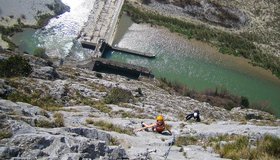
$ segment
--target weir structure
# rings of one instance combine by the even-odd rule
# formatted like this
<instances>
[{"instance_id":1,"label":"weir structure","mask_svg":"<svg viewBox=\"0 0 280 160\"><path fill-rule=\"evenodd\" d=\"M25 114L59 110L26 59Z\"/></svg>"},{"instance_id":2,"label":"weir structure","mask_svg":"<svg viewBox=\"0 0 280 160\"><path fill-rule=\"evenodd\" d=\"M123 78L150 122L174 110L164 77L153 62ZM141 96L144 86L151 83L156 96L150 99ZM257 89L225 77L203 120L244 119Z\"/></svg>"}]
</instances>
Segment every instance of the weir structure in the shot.
<instances>
[{"instance_id":1,"label":"weir structure","mask_svg":"<svg viewBox=\"0 0 280 160\"><path fill-rule=\"evenodd\" d=\"M78 38L84 48L88 48L92 50L91 55L92 59L84 61L79 67L87 68L91 70L100 70L104 69L113 71L118 72L123 72L127 73L131 75L136 75L136 77L142 75L149 76L153 76L150 70L144 67L137 66L129 64L111 61L111 60L102 59L104 51L107 49L110 49L114 51L120 51L125 53L132 54L149 58L153 58L156 56L151 54L138 51L131 50L126 48L120 48L112 45L121 9L124 3L124 0L96 0L93 8L88 19L83 28L80 32L77 38Z\"/></svg>"},{"instance_id":2,"label":"weir structure","mask_svg":"<svg viewBox=\"0 0 280 160\"><path fill-rule=\"evenodd\" d=\"M124 2L124 0L95 0L95 3L93 8L91 11L87 21L79 34L78 38L79 38L82 44L86 42L89 46L90 45L96 46L100 38L101 39L106 39L106 42L110 45L112 45L113 40L114 36L114 32L117 24L119 15Z\"/></svg>"},{"instance_id":3,"label":"weir structure","mask_svg":"<svg viewBox=\"0 0 280 160\"><path fill-rule=\"evenodd\" d=\"M148 68L130 64L113 61L107 59L101 58L94 58L94 59L86 61L84 61L83 65L81 62L78 66L78 67L87 69L91 70L104 72L118 74L126 76L132 78L138 78L139 76L154 77L154 76L149 68L148 70Z\"/></svg>"}]
</instances>

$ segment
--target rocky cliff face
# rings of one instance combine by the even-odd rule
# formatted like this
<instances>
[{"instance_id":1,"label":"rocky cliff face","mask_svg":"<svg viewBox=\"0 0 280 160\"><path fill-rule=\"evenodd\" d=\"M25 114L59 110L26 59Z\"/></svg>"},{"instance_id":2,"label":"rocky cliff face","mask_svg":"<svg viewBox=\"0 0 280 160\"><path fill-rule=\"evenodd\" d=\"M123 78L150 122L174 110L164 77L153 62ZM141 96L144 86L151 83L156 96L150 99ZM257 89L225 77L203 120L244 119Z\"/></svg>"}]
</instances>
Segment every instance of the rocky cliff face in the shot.
<instances>
[{"instance_id":1,"label":"rocky cliff face","mask_svg":"<svg viewBox=\"0 0 280 160\"><path fill-rule=\"evenodd\" d=\"M215 153L212 147L206 145L207 139L224 135L244 135L256 140L266 134L274 135L280 137L279 122L270 114L255 110L235 108L230 111L210 105L204 102L200 102L185 96L179 96L160 88L160 82L155 79L148 79L143 77L139 79L131 79L122 76L95 72L70 66L57 67L45 60L28 55L23 55L32 66L33 71L29 77L5 78L0 78L0 119L1 123L0 158L5 159L16 157L20 159L77 159L86 158L97 159L101 158L108 159L128 158L133 159L177 159L200 159L202 155L211 159L220 159L219 155ZM159 114L163 114L173 133L174 137L167 134L158 134L150 132L141 132L133 133L132 130L140 127L140 122L154 123L154 117ZM195 137L200 140L196 145L173 146L175 140L183 136ZM195 109L200 109L202 122L198 123L185 121L185 115ZM263 120L257 120L245 121L248 114L262 117ZM0 52L0 59L5 59L14 54L10 52ZM260 126L255 124L263 124L269 122L275 126Z\"/></svg>"},{"instance_id":2,"label":"rocky cliff face","mask_svg":"<svg viewBox=\"0 0 280 160\"><path fill-rule=\"evenodd\" d=\"M261 49L265 53L271 54L279 57L280 53L279 37L280 37L279 31L280 3L276 0L268 1L270 0L258 1L250 0L244 1L238 0L230 1L208 0L130 0L133 4L151 11L157 13L164 15L178 18L182 20L196 24L201 24L223 31L238 35L255 43L257 47Z\"/></svg>"},{"instance_id":3,"label":"rocky cliff face","mask_svg":"<svg viewBox=\"0 0 280 160\"><path fill-rule=\"evenodd\" d=\"M248 25L249 18L245 13L237 8L225 6L223 6L218 3L213 2L205 0L199 1L194 0L188 1L190 0L184 1L180 0L168 1L163 0L163 1L159 0L158 2L165 4L169 4L180 7L177 9L182 10L182 14L186 14L186 16L191 16L196 18L200 20L226 27L231 28L239 28L244 27L247 23Z\"/></svg>"}]
</instances>

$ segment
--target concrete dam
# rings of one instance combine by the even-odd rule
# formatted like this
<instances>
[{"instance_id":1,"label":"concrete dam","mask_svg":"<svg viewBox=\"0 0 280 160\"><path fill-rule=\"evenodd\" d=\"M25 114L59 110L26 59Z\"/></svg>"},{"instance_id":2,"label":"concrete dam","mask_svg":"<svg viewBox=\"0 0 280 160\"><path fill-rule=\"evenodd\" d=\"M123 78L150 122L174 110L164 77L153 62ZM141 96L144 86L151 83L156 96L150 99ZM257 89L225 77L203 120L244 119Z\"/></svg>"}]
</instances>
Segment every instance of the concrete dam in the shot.
<instances>
[{"instance_id":1,"label":"concrete dam","mask_svg":"<svg viewBox=\"0 0 280 160\"><path fill-rule=\"evenodd\" d=\"M100 70L100 66L104 68L110 68L114 70L124 71L130 73L134 73L137 75L145 75L147 76L152 75L150 70L143 67L138 67L134 65L127 64L118 62L114 62L110 60L102 60L103 54L106 49L109 49L113 51L119 51L124 53L131 54L148 58L153 58L156 56L150 53L145 53L140 51L136 51L126 48L120 48L112 45L117 27L120 13L125 0L96 0L93 8L88 19L83 28L80 32L77 38L81 43L84 48L92 49L91 55L92 59L85 61L89 64L85 66L92 66L90 63L95 64L101 64L103 65L98 65L98 70ZM96 65L92 65L94 66L87 68L91 70L95 70Z\"/></svg>"},{"instance_id":2,"label":"concrete dam","mask_svg":"<svg viewBox=\"0 0 280 160\"><path fill-rule=\"evenodd\" d=\"M105 39L108 44L112 45L115 30L120 12L124 2L124 0L96 0L93 8L88 19L80 33L78 37L83 44L83 42L88 43L92 43L90 44L95 45L98 43L99 39Z\"/></svg>"}]
</instances>

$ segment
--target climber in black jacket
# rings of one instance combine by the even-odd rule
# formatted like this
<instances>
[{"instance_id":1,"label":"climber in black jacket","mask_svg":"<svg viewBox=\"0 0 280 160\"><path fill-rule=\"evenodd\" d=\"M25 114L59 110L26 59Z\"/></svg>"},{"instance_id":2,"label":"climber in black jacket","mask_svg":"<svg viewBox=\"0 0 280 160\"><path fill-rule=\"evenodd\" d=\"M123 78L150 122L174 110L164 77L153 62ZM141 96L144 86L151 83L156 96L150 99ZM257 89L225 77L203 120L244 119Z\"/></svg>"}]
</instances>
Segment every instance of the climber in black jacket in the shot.
<instances>
[{"instance_id":1,"label":"climber in black jacket","mask_svg":"<svg viewBox=\"0 0 280 160\"><path fill-rule=\"evenodd\" d=\"M194 110L194 113L189 114L186 116L186 120L188 120L192 118L193 118L198 122L202 121L201 120L200 117L199 113L200 115L199 110Z\"/></svg>"}]
</instances>

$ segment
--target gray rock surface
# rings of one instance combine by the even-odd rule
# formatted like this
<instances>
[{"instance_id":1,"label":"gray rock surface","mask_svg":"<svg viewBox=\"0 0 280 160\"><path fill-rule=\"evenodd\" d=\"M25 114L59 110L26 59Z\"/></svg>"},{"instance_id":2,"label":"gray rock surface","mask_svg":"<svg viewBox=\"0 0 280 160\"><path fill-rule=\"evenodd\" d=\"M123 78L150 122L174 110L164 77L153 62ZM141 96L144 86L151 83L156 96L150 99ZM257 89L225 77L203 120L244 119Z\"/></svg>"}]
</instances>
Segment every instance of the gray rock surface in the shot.
<instances>
[{"instance_id":1,"label":"gray rock surface","mask_svg":"<svg viewBox=\"0 0 280 160\"><path fill-rule=\"evenodd\" d=\"M7 84L5 80L4 79L0 79L0 97L5 97L10 94L13 90L13 88Z\"/></svg>"},{"instance_id":2,"label":"gray rock surface","mask_svg":"<svg viewBox=\"0 0 280 160\"><path fill-rule=\"evenodd\" d=\"M267 113L250 109L235 108L230 111L183 96L179 96L160 88L156 79L130 79L117 75L101 73L103 77L97 76L96 72L68 66L57 67L56 71L59 76L53 79L48 72L54 68L46 61L29 55L24 55L32 65L40 70L29 77L9 78L0 81L0 91L12 88L6 95L8 96L16 91L30 103L14 102L4 99L0 99L0 119L1 125L0 132L11 134L0 140L0 159L78 159L82 158L97 159L116 159L120 158L141 159L221 159L210 146L203 148L204 140L223 135L239 135L248 136L252 141L256 141L267 134L280 137L279 120ZM171 128L174 137L166 133L160 134L149 132L139 132L129 135L120 130L118 132L111 130L113 126L126 130L132 130L140 127L140 122L143 121L149 124L155 122L154 117L159 114L163 114L167 123ZM104 103L105 99L112 89L117 87L132 93L133 100L125 103L109 104ZM201 143L194 145L188 145L180 147L174 145L174 140L181 136L197 137ZM198 123L191 121L185 122L185 115L195 109L200 109L202 122ZM102 127L92 123L100 120L112 125L103 132ZM264 119L246 121L247 114L251 114ZM63 127L56 127L58 112L62 117ZM262 125L268 122L275 126ZM8 56L4 54L0 54L3 58ZM142 91L139 96L139 87ZM35 101L38 106L32 105ZM45 103L37 103L41 100Z\"/></svg>"},{"instance_id":3,"label":"gray rock surface","mask_svg":"<svg viewBox=\"0 0 280 160\"><path fill-rule=\"evenodd\" d=\"M184 146L184 150L186 154L186 158L188 159L205 160L217 160L226 159L224 158L219 158L221 157L217 154L210 151L207 151L207 150L200 146L193 145L189 145L185 147Z\"/></svg>"},{"instance_id":4,"label":"gray rock surface","mask_svg":"<svg viewBox=\"0 0 280 160\"><path fill-rule=\"evenodd\" d=\"M210 22L210 23L219 25L224 27L235 28L239 28L243 27L248 24L249 20L249 17L242 11L236 8L232 8L225 6L218 5L218 3L211 2L206 0L202 0L194 2L195 1L189 2L180 2L182 3L176 2L171 2L167 4L163 1L163 3L159 3L162 2L162 1L151 0L152 3L149 3L147 7L160 12L164 14L176 16L187 17L193 17L203 21Z\"/></svg>"},{"instance_id":5,"label":"gray rock surface","mask_svg":"<svg viewBox=\"0 0 280 160\"><path fill-rule=\"evenodd\" d=\"M34 68L34 69L31 76L35 78L37 78L49 80L53 80L59 77L59 76L54 68L49 66L45 66L47 67Z\"/></svg>"},{"instance_id":6,"label":"gray rock surface","mask_svg":"<svg viewBox=\"0 0 280 160\"><path fill-rule=\"evenodd\" d=\"M126 157L126 152L122 148L109 146L112 138L109 134L93 128L85 128L80 124L79 128L68 127L64 128L55 128L51 129L45 128L38 128L31 125L22 118L29 117L33 119L37 119L41 117L42 108L19 102L15 103L7 100L0 100L0 110L2 114L7 115L6 117L1 116L1 126L3 122L11 128L12 136L13 137L0 140L0 158L9 159L13 157L20 157L24 159L36 159L40 158L47 159L61 159L74 156L78 159L82 158L99 159L101 156L105 159L115 159L123 157Z\"/></svg>"}]
</instances>

